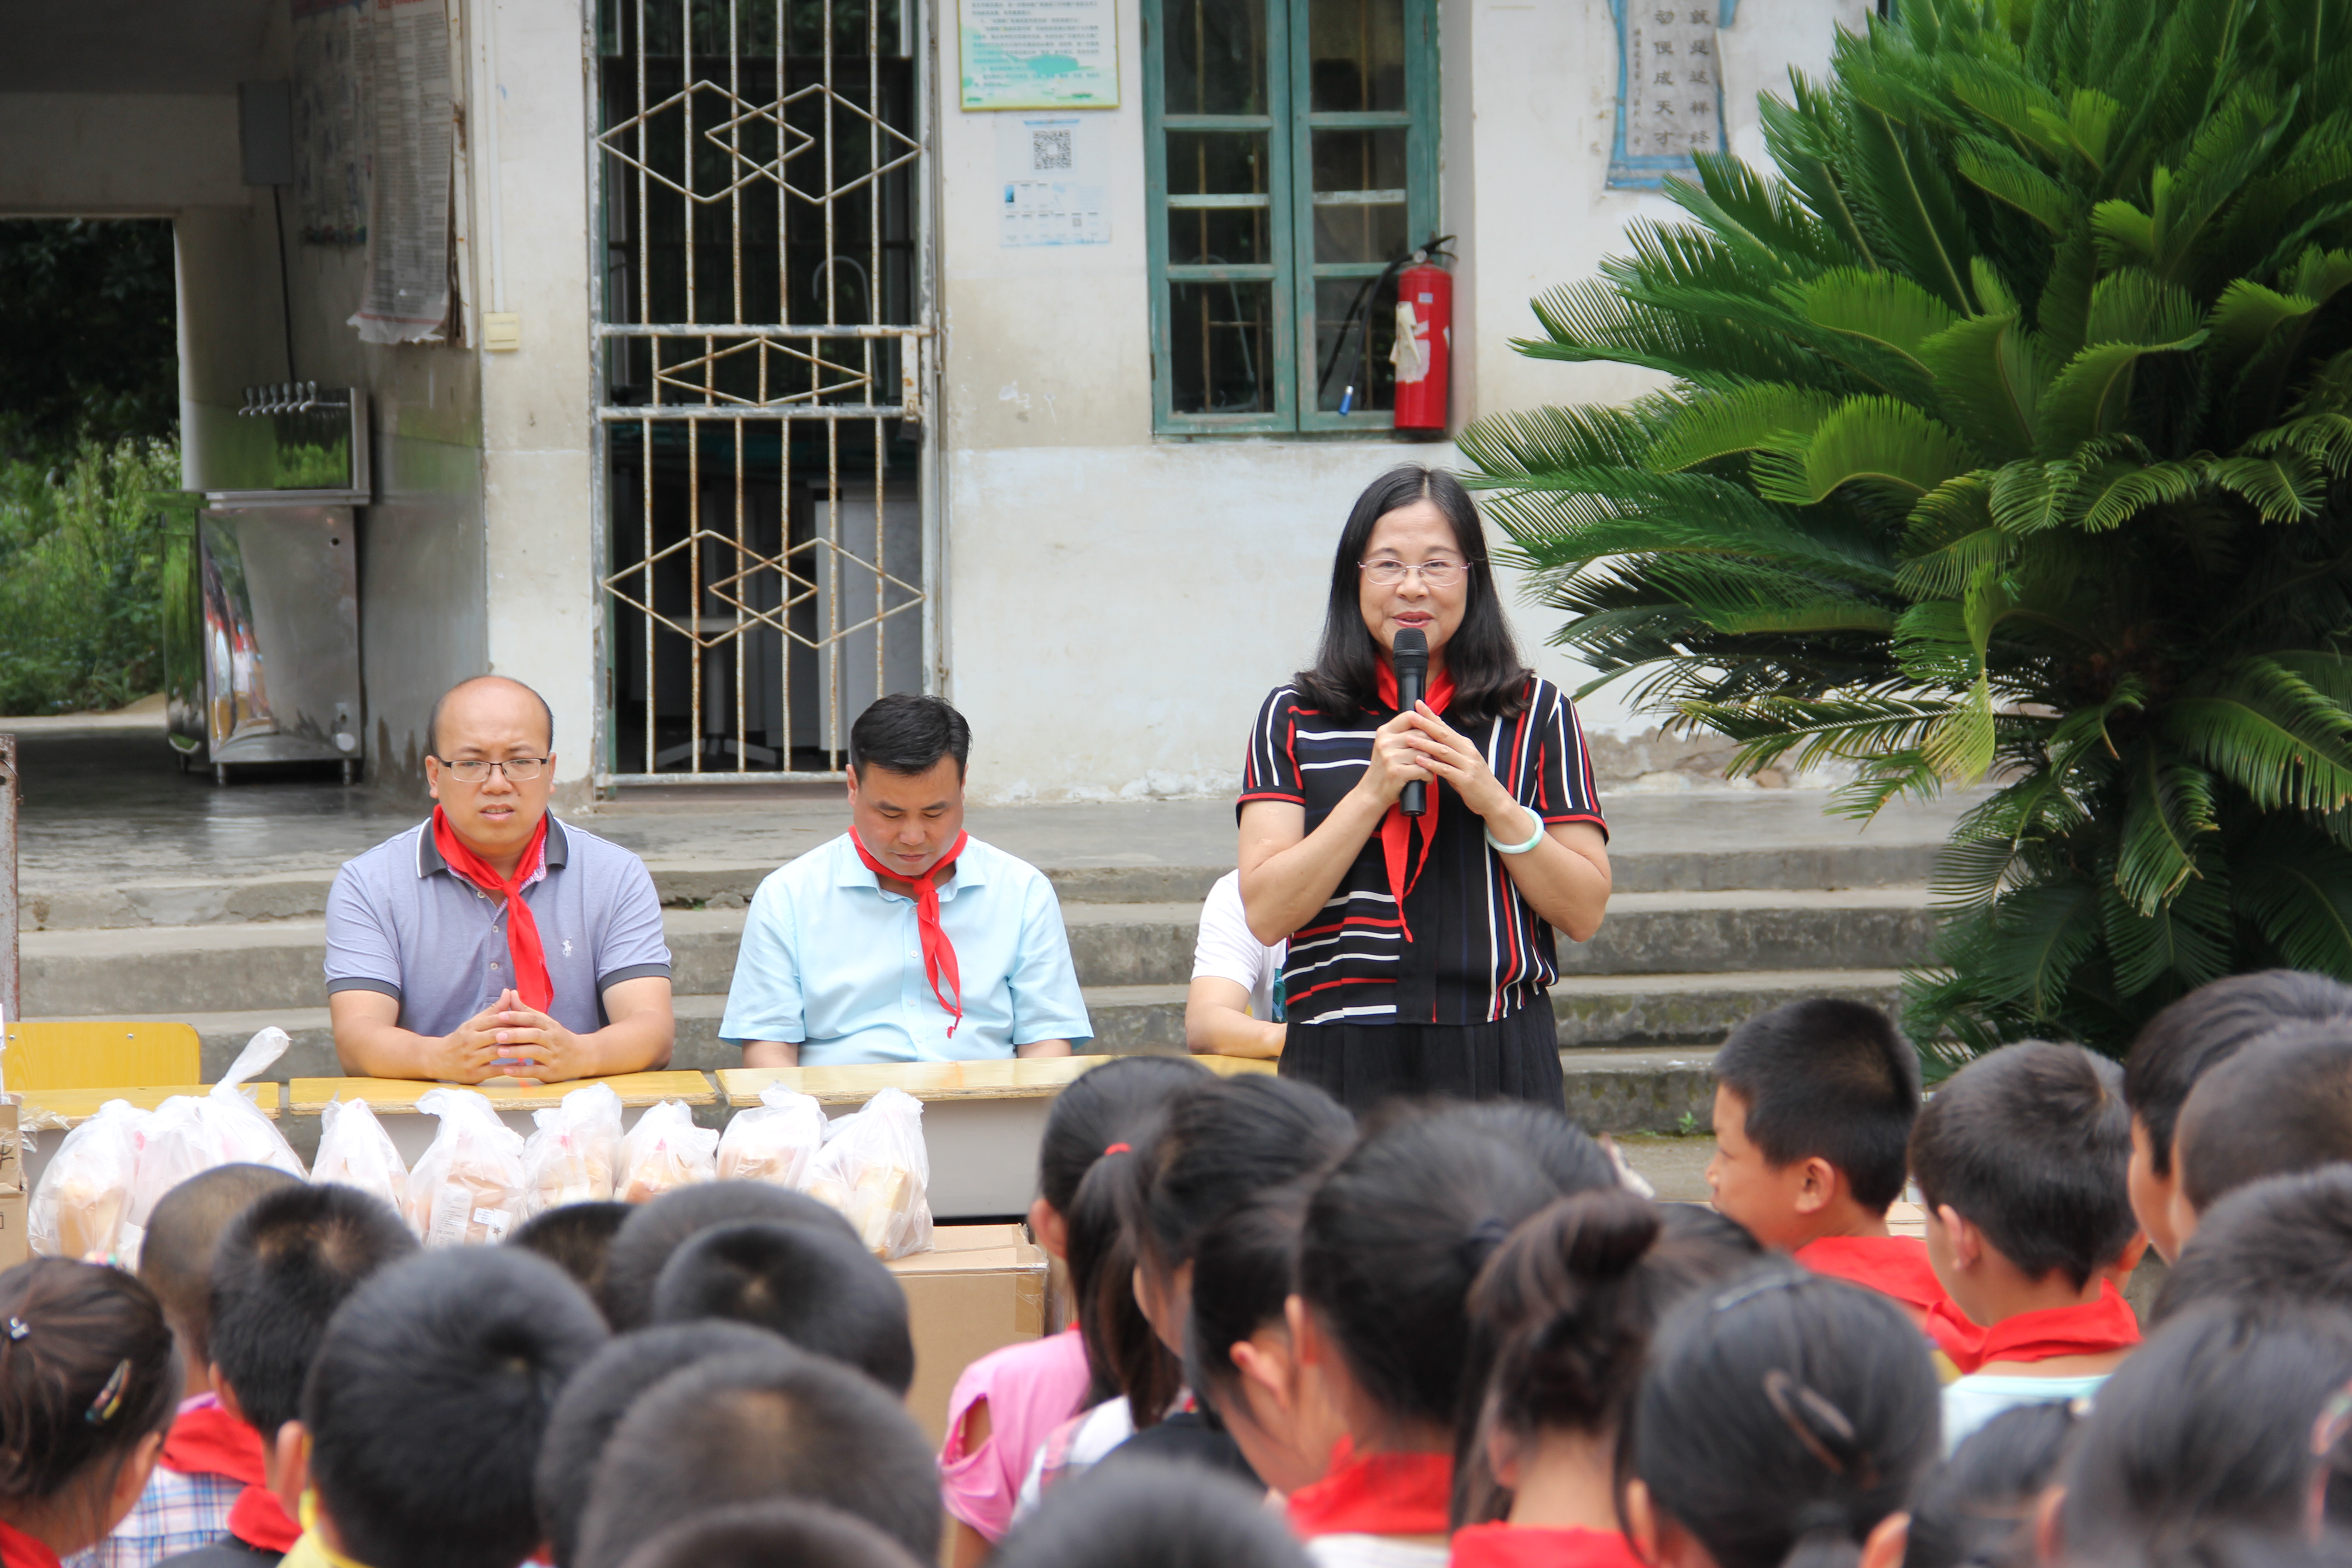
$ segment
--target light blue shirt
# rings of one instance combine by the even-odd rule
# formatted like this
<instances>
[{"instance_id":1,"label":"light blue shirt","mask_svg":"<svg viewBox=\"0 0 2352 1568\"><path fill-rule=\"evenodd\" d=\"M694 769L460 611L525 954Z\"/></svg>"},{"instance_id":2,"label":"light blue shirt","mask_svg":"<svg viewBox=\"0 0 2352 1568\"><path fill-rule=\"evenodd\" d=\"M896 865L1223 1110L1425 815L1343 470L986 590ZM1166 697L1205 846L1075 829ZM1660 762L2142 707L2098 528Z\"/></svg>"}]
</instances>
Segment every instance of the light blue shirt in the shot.
<instances>
[{"instance_id":1,"label":"light blue shirt","mask_svg":"<svg viewBox=\"0 0 2352 1568\"><path fill-rule=\"evenodd\" d=\"M719 1035L730 1045L767 1039L799 1044L803 1066L1010 1058L1017 1046L1051 1038L1082 1042L1092 1037L1055 893L1047 879L1032 866L972 837L940 891L940 924L957 953L962 1020L950 1037L950 1016L934 994L924 970L914 901L883 890L845 832L765 878L751 902Z\"/></svg>"},{"instance_id":2,"label":"light blue shirt","mask_svg":"<svg viewBox=\"0 0 2352 1568\"><path fill-rule=\"evenodd\" d=\"M1962 1376L1942 1389L1943 1437L1947 1457L1956 1450L1968 1436L2004 1411L2029 1405L2093 1397L2109 1374L2047 1378L1976 1373Z\"/></svg>"}]
</instances>

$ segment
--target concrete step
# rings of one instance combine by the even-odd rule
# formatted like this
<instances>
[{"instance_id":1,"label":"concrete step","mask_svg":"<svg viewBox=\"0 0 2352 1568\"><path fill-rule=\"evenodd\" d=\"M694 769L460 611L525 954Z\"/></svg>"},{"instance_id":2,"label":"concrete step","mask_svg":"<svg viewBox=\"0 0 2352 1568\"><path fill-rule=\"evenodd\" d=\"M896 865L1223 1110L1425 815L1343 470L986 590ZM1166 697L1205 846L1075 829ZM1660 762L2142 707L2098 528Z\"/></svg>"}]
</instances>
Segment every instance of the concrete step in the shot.
<instances>
[{"instance_id":1,"label":"concrete step","mask_svg":"<svg viewBox=\"0 0 2352 1568\"><path fill-rule=\"evenodd\" d=\"M321 915L335 870L326 868L247 879L157 879L92 887L50 886L29 880L20 895L27 930L129 929L311 919ZM1934 846L1926 843L1802 845L1779 849L1624 852L1612 858L1614 886L1623 895L1686 891L1839 889L1923 884L1932 869ZM1231 864L1045 867L1065 905L1197 903ZM702 858L647 860L664 905L678 909L740 909L774 866Z\"/></svg>"},{"instance_id":2,"label":"concrete step","mask_svg":"<svg viewBox=\"0 0 2352 1568\"><path fill-rule=\"evenodd\" d=\"M1896 969L1926 955L1934 919L1923 888L1900 887L1828 892L1723 891L1618 895L1601 931L1591 942L1560 944L1563 976L1682 975L1746 972ZM26 932L21 942L25 1005L28 1017L170 1017L188 1013L318 1006L322 1000L323 921L312 919L223 924ZM1189 979L1199 910L1192 903L1069 904L1064 913L1082 984L1109 987L1181 985ZM722 994L730 983L744 913L741 910L671 910L665 918L679 995Z\"/></svg>"}]
</instances>

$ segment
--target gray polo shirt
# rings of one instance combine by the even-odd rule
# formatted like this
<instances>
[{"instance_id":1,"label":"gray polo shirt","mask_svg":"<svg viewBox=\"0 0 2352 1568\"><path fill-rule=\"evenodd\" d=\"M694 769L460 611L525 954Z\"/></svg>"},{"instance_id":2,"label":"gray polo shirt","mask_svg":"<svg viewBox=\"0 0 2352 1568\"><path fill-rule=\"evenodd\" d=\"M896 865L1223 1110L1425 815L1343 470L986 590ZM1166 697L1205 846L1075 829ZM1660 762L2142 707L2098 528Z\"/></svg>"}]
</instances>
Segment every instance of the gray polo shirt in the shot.
<instances>
[{"instance_id":1,"label":"gray polo shirt","mask_svg":"<svg viewBox=\"0 0 2352 1568\"><path fill-rule=\"evenodd\" d=\"M449 871L435 844L427 821L344 863L329 894L326 911L326 990L371 990L400 1000L399 1026L425 1036L444 1036L490 1006L513 982L503 901ZM601 1003L604 990L628 979L671 974L658 898L649 873L635 853L549 816L543 867L522 889L539 930L554 993L549 1014L573 1032L589 1033L609 1023Z\"/></svg>"}]
</instances>

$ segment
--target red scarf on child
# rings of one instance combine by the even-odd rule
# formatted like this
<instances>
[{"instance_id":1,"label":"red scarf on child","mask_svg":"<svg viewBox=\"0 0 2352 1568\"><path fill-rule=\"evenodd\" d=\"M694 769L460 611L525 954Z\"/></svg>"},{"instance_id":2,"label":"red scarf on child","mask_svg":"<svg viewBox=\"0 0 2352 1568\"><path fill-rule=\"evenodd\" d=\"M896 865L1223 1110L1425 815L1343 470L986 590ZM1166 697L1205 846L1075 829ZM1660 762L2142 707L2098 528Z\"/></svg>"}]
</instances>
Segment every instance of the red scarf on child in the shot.
<instances>
[{"instance_id":1,"label":"red scarf on child","mask_svg":"<svg viewBox=\"0 0 2352 1568\"><path fill-rule=\"evenodd\" d=\"M1402 813L1401 802L1392 804L1381 824L1380 832L1389 889L1395 905L1400 932L1406 943L1414 941L1405 919L1405 900L1426 865L1436 832L1441 792L1434 778L1425 793L1426 809L1421 819L1421 852L1408 879L1405 871L1412 821ZM1382 662L1376 669L1376 689L1380 700L1391 709L1402 711L1400 689L1391 663ZM1456 689L1450 672L1441 671L1422 700L1435 712L1442 715Z\"/></svg>"},{"instance_id":2,"label":"red scarf on child","mask_svg":"<svg viewBox=\"0 0 2352 1568\"><path fill-rule=\"evenodd\" d=\"M1924 1241L1914 1237L1822 1237L1795 1251L1793 1258L1814 1273L1858 1284L1924 1313L1948 1299L1928 1261Z\"/></svg>"},{"instance_id":3,"label":"red scarf on child","mask_svg":"<svg viewBox=\"0 0 2352 1568\"><path fill-rule=\"evenodd\" d=\"M236 1540L263 1551L282 1554L289 1551L303 1532L299 1525L288 1515L276 1496L263 1486L248 1484L233 1506L228 1520L229 1533Z\"/></svg>"},{"instance_id":4,"label":"red scarf on child","mask_svg":"<svg viewBox=\"0 0 2352 1568\"><path fill-rule=\"evenodd\" d=\"M1500 1521L1465 1526L1452 1535L1449 1568L1647 1568L1622 1531L1581 1528L1517 1527Z\"/></svg>"},{"instance_id":5,"label":"red scarf on child","mask_svg":"<svg viewBox=\"0 0 2352 1568\"><path fill-rule=\"evenodd\" d=\"M170 1430L158 1460L164 1469L187 1476L219 1476L256 1488L264 1481L264 1456L260 1437L254 1428L216 1404L181 1412Z\"/></svg>"},{"instance_id":6,"label":"red scarf on child","mask_svg":"<svg viewBox=\"0 0 2352 1568\"><path fill-rule=\"evenodd\" d=\"M936 879L941 870L952 865L969 843L969 835L960 831L957 840L922 877L913 881L920 945L927 977L936 997L952 1019L946 1033L952 1037L962 1016L960 996L960 972L956 952L941 924L940 901ZM877 877L909 880L892 871L869 852L853 828L849 836L861 862Z\"/></svg>"},{"instance_id":7,"label":"red scarf on child","mask_svg":"<svg viewBox=\"0 0 2352 1568\"><path fill-rule=\"evenodd\" d=\"M1423 1453L1376 1454L1357 1458L1350 1439L1342 1437L1332 1452L1330 1466L1322 1479L1290 1494L1287 1503L1289 1522L1301 1540L1336 1534L1402 1535L1444 1535L1448 1529L1454 1466L1449 1455Z\"/></svg>"},{"instance_id":8,"label":"red scarf on child","mask_svg":"<svg viewBox=\"0 0 2352 1568\"><path fill-rule=\"evenodd\" d=\"M0 1568L61 1568L58 1554L43 1542L0 1521Z\"/></svg>"},{"instance_id":9,"label":"red scarf on child","mask_svg":"<svg viewBox=\"0 0 2352 1568\"><path fill-rule=\"evenodd\" d=\"M502 878L484 859L459 839L442 808L436 805L431 820L435 846L451 871L484 891L499 896L505 901L509 956L517 990L524 1006L544 1014L553 1001L552 986L536 921L521 892L525 884L541 868L548 825L543 814L510 879Z\"/></svg>"},{"instance_id":10,"label":"red scarf on child","mask_svg":"<svg viewBox=\"0 0 2352 1568\"><path fill-rule=\"evenodd\" d=\"M2096 1302L2020 1313L1986 1328L1973 1323L1948 1299L1930 1309L1927 1331L1964 1376L1996 1363L2032 1363L2072 1355L2095 1355L2136 1346L2142 1338L2136 1315L2112 1280L2106 1280Z\"/></svg>"}]
</instances>

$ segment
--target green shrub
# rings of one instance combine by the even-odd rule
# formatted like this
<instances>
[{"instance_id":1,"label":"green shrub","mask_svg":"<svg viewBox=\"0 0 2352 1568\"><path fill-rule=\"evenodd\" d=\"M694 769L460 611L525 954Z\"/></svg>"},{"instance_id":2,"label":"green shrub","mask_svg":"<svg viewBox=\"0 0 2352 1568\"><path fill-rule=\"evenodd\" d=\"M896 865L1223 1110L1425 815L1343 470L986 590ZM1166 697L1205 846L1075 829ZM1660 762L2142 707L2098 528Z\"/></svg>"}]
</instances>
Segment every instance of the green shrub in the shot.
<instances>
[{"instance_id":1,"label":"green shrub","mask_svg":"<svg viewBox=\"0 0 2352 1568\"><path fill-rule=\"evenodd\" d=\"M0 714L33 714L115 708L161 689L162 562L163 540L152 500L155 492L178 489L181 475L176 442L125 440L110 446L85 440L65 466L54 469L25 461L0 464Z\"/></svg>"}]
</instances>

